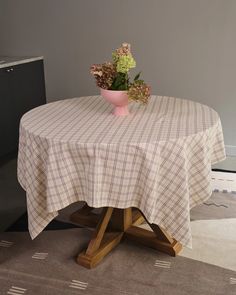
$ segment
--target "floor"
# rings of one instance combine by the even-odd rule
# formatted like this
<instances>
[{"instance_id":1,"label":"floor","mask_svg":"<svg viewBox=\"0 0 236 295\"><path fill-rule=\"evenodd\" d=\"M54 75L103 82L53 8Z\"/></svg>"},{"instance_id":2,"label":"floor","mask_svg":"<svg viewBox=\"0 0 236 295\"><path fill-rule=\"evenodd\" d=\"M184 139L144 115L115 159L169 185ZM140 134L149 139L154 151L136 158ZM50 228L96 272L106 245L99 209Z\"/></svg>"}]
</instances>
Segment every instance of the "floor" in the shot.
<instances>
[{"instance_id":1,"label":"floor","mask_svg":"<svg viewBox=\"0 0 236 295\"><path fill-rule=\"evenodd\" d=\"M227 156L227 158L223 161L214 165L213 164L213 168L234 171L236 172L236 156Z\"/></svg>"}]
</instances>

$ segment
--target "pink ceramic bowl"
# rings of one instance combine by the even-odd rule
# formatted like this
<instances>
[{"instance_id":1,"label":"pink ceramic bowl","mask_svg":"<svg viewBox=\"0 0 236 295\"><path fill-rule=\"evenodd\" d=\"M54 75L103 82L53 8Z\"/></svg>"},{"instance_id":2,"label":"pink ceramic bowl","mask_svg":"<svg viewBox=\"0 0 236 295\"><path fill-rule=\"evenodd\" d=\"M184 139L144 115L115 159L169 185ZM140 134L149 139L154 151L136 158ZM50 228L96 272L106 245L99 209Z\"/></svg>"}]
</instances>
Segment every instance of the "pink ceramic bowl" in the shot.
<instances>
[{"instance_id":1,"label":"pink ceramic bowl","mask_svg":"<svg viewBox=\"0 0 236 295\"><path fill-rule=\"evenodd\" d=\"M129 114L128 105L129 100L128 98L127 91L109 90L100 88L102 97L115 106L115 108L113 112L114 115L119 116L124 116Z\"/></svg>"}]
</instances>

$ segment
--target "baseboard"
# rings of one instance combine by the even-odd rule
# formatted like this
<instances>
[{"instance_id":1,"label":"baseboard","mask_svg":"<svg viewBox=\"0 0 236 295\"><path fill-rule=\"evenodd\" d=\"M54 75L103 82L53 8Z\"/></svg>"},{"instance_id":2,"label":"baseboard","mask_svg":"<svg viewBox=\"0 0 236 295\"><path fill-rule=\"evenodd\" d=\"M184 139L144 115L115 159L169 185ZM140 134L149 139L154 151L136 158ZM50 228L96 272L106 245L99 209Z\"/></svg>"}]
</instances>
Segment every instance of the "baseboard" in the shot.
<instances>
[{"instance_id":1,"label":"baseboard","mask_svg":"<svg viewBox=\"0 0 236 295\"><path fill-rule=\"evenodd\" d=\"M212 171L212 190L215 191L219 191L227 193L229 192L235 194L236 197L236 173L232 173L219 171Z\"/></svg>"},{"instance_id":2,"label":"baseboard","mask_svg":"<svg viewBox=\"0 0 236 295\"><path fill-rule=\"evenodd\" d=\"M236 156L236 146L230 145L225 145L226 155L229 156Z\"/></svg>"}]
</instances>

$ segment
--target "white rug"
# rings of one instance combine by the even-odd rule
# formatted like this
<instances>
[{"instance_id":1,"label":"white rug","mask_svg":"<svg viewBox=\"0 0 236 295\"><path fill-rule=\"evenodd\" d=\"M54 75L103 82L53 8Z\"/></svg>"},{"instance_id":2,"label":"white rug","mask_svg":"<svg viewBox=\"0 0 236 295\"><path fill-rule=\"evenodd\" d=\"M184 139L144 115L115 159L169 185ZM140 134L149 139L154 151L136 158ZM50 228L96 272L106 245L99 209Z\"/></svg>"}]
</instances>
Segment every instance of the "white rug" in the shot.
<instances>
[{"instance_id":1,"label":"white rug","mask_svg":"<svg viewBox=\"0 0 236 295\"><path fill-rule=\"evenodd\" d=\"M192 221L191 223L193 242L193 249L184 248L179 255L185 257L204 262L218 266L228 269L236 271L236 217L231 219L204 220Z\"/></svg>"}]
</instances>

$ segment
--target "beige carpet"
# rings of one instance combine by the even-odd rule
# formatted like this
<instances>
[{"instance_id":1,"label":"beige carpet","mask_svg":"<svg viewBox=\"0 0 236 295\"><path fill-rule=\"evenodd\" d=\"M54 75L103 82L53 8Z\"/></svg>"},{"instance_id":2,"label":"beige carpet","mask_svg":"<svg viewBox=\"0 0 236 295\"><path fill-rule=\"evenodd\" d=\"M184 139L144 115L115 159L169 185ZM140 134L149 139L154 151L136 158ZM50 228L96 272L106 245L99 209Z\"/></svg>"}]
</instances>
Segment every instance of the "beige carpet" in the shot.
<instances>
[{"instance_id":1,"label":"beige carpet","mask_svg":"<svg viewBox=\"0 0 236 295\"><path fill-rule=\"evenodd\" d=\"M193 249L185 248L180 254L181 256L186 257L200 261L206 262L212 264L236 271L236 218L234 219L205 220L195 221L191 222L192 233L193 239Z\"/></svg>"},{"instance_id":2,"label":"beige carpet","mask_svg":"<svg viewBox=\"0 0 236 295\"><path fill-rule=\"evenodd\" d=\"M191 217L192 221L191 224L193 240L193 248L191 249L186 248L179 254L182 256L219 266L236 271L236 193L230 193L214 192L211 198L203 204L191 210Z\"/></svg>"}]
</instances>

